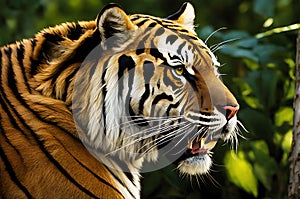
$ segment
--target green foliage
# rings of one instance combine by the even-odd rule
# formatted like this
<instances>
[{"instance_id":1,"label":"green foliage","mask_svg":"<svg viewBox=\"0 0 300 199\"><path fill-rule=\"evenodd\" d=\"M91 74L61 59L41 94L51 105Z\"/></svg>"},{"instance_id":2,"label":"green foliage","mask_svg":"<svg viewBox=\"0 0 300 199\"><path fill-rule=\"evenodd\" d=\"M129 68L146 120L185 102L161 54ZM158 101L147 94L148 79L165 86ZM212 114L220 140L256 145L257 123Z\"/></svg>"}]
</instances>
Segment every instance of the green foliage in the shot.
<instances>
[{"instance_id":1,"label":"green foliage","mask_svg":"<svg viewBox=\"0 0 300 199\"><path fill-rule=\"evenodd\" d=\"M232 182L246 191L252 194L256 197L258 195L257 184L258 184L257 179L254 174L252 165L245 159L244 154L241 150L237 155L233 152L227 153L225 157L225 164L229 179Z\"/></svg>"},{"instance_id":2,"label":"green foliage","mask_svg":"<svg viewBox=\"0 0 300 199\"><path fill-rule=\"evenodd\" d=\"M240 143L236 154L220 144L214 149L214 167L211 175L192 178L178 177L175 166L171 165L159 171L143 174L142 187L142 198L227 198L234 199L263 198L282 199L287 198L288 166L288 156L290 149L292 137L292 125L293 113L292 104L294 93L294 81L296 29L300 28L299 21L299 14L300 6L298 0L259 0L251 1L191 0L196 9L198 27L197 32L204 41L217 28L228 27L213 34L207 42L215 52L220 62L226 64L219 69L223 80L237 98L241 106L238 116L249 132L241 131L246 139L240 138ZM104 5L110 1L86 0L47 1L41 0L16 0L8 1L0 0L0 45L31 36L42 28L66 21L93 20ZM167 16L177 10L185 0L165 0L127 1L115 0L129 13L147 13L163 17Z\"/></svg>"}]
</instances>

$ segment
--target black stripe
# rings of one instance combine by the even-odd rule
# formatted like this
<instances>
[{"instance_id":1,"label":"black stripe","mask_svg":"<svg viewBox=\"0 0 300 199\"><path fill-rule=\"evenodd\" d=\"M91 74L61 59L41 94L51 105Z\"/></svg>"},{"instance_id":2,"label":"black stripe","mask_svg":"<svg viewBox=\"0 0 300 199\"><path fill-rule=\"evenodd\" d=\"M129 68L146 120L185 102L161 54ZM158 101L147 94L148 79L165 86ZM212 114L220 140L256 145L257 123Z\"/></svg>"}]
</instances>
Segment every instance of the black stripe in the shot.
<instances>
[{"instance_id":1,"label":"black stripe","mask_svg":"<svg viewBox=\"0 0 300 199\"><path fill-rule=\"evenodd\" d=\"M144 23L148 21L148 19L144 19L142 20L136 24L139 28L140 26L144 25Z\"/></svg>"},{"instance_id":2,"label":"black stripe","mask_svg":"<svg viewBox=\"0 0 300 199\"><path fill-rule=\"evenodd\" d=\"M145 46L146 42L149 38L150 34L148 34L144 36L140 41L137 46L136 53L138 55L139 55L145 52L145 48L146 48Z\"/></svg>"},{"instance_id":3,"label":"black stripe","mask_svg":"<svg viewBox=\"0 0 300 199\"><path fill-rule=\"evenodd\" d=\"M96 39L95 37L97 36L92 36L87 38L86 38L82 44L76 49L74 51L70 57L62 62L56 69L55 73L50 76L49 77L49 78L45 80L51 80L53 87L54 88L57 86L57 82L56 82L59 76L73 64L75 63L79 63L83 62L83 61L93 49L97 46L100 41L100 39ZM56 89L53 89L53 96L55 96L56 90ZM40 55L42 55L42 52L40 52ZM46 43L47 42L43 43L46 44ZM60 86L59 84L58 87Z\"/></svg>"},{"instance_id":4,"label":"black stripe","mask_svg":"<svg viewBox=\"0 0 300 199\"><path fill-rule=\"evenodd\" d=\"M123 94L124 84L125 83L124 80L123 75L124 77L124 73L127 69L127 74L133 72L130 70L134 70L135 64L134 60L129 56L123 55L119 57L118 62L119 65L118 70L118 95L122 98L123 98Z\"/></svg>"},{"instance_id":5,"label":"black stripe","mask_svg":"<svg viewBox=\"0 0 300 199\"><path fill-rule=\"evenodd\" d=\"M149 18L154 21L158 24L162 26L164 26L161 20L160 20L156 18Z\"/></svg>"},{"instance_id":6,"label":"black stripe","mask_svg":"<svg viewBox=\"0 0 300 199\"><path fill-rule=\"evenodd\" d=\"M166 113L169 117L171 109L175 109L178 108L178 107L180 103L180 101L179 101L174 104L170 104L167 109L166 112Z\"/></svg>"},{"instance_id":7,"label":"black stripe","mask_svg":"<svg viewBox=\"0 0 300 199\"><path fill-rule=\"evenodd\" d=\"M198 41L200 39L198 37L191 35L189 35L187 36L193 40ZM181 32L183 32L182 29Z\"/></svg>"},{"instance_id":8,"label":"black stripe","mask_svg":"<svg viewBox=\"0 0 300 199\"><path fill-rule=\"evenodd\" d=\"M161 27L159 28L158 28L154 35L157 36L158 36L162 35L165 31L165 29Z\"/></svg>"},{"instance_id":9,"label":"black stripe","mask_svg":"<svg viewBox=\"0 0 300 199\"><path fill-rule=\"evenodd\" d=\"M37 44L37 40L35 38L30 40L32 49L31 50L30 54L31 52L31 54L29 58L31 63L30 69L30 73L33 77L36 73L37 75L38 69L38 68L40 61L35 59L32 57L35 50L35 48Z\"/></svg>"},{"instance_id":10,"label":"black stripe","mask_svg":"<svg viewBox=\"0 0 300 199\"><path fill-rule=\"evenodd\" d=\"M173 80L168 77L167 72L169 70L175 70L170 67L165 65L164 64L164 69L163 82L166 87L171 86L172 90L176 90L177 89L176 85L175 85ZM176 78L175 76L174 78Z\"/></svg>"},{"instance_id":11,"label":"black stripe","mask_svg":"<svg viewBox=\"0 0 300 199\"><path fill-rule=\"evenodd\" d=\"M184 33L189 33L189 31L185 29L180 29L179 32ZM196 38L194 36L190 36L192 38Z\"/></svg>"},{"instance_id":12,"label":"black stripe","mask_svg":"<svg viewBox=\"0 0 300 199\"><path fill-rule=\"evenodd\" d=\"M129 71L135 67L135 63L133 59L132 58L132 57L124 55L123 55L119 57L118 62L119 66L118 73L118 80L119 80L123 77L124 73L125 70Z\"/></svg>"},{"instance_id":13,"label":"black stripe","mask_svg":"<svg viewBox=\"0 0 300 199\"><path fill-rule=\"evenodd\" d=\"M15 119L13 118L15 118L12 114L7 105L10 105L10 108L14 113L17 117L21 117L20 116L15 109L10 103L7 97L5 91L4 93L4 89L2 85L2 61L1 59L0 66L0 87L2 92L0 94L1 99L0 102L2 108L4 109L4 113L6 113L11 123L18 131L22 132L23 135L25 135ZM11 64L11 60L9 56L8 58L9 60L9 64ZM2 59L2 53L0 50L0 56ZM8 78L10 79L9 76Z\"/></svg>"},{"instance_id":14,"label":"black stripe","mask_svg":"<svg viewBox=\"0 0 300 199\"><path fill-rule=\"evenodd\" d=\"M62 100L65 101L66 101L69 87L72 80L77 73L79 71L80 67L78 67L69 75L68 76L65 80L65 87L64 92L62 96Z\"/></svg>"},{"instance_id":15,"label":"black stripe","mask_svg":"<svg viewBox=\"0 0 300 199\"><path fill-rule=\"evenodd\" d=\"M110 170L109 169L106 165L104 165L115 179L125 188L126 188L129 194L134 198L135 198L128 186L126 184L125 185L123 181ZM129 167L128 166L124 161L119 159L120 158L114 157L110 157L121 169L122 167L124 171L129 171ZM133 175L129 172L123 172L130 181L133 185Z\"/></svg>"},{"instance_id":16,"label":"black stripe","mask_svg":"<svg viewBox=\"0 0 300 199\"><path fill-rule=\"evenodd\" d=\"M101 79L102 89L101 88L102 96L102 117L104 126L103 129L104 135L106 135L106 102L107 88L105 78L107 70L107 65L109 60L107 60L104 65L103 71Z\"/></svg>"},{"instance_id":17,"label":"black stripe","mask_svg":"<svg viewBox=\"0 0 300 199\"><path fill-rule=\"evenodd\" d=\"M61 36L63 35L51 33L45 32L43 35L44 39L45 37L46 42L50 42L54 44L60 44L58 43L62 41L65 39ZM45 42L44 43L45 45Z\"/></svg>"},{"instance_id":18,"label":"black stripe","mask_svg":"<svg viewBox=\"0 0 300 199\"><path fill-rule=\"evenodd\" d=\"M136 20L140 19L140 16L138 15L134 15L136 16L129 16L132 18L130 18L132 22L136 21Z\"/></svg>"},{"instance_id":19,"label":"black stripe","mask_svg":"<svg viewBox=\"0 0 300 199\"><path fill-rule=\"evenodd\" d=\"M6 142L7 143L11 146L18 155L23 162L24 162L24 159L19 150L20 149L15 148L17 147L13 145L5 133L4 130L1 125L2 121L1 116L0 117L0 133L1 133L0 135L4 135L3 136ZM15 133L16 133L16 131L12 132ZM0 102L1 104L1 100Z\"/></svg>"},{"instance_id":20,"label":"black stripe","mask_svg":"<svg viewBox=\"0 0 300 199\"><path fill-rule=\"evenodd\" d=\"M166 58L161 54L163 53L160 53L158 49L155 47L154 43L152 43L150 51L150 55L154 57L155 59L156 57L156 61L159 57L159 59L163 60L164 63L168 63L167 62Z\"/></svg>"},{"instance_id":21,"label":"black stripe","mask_svg":"<svg viewBox=\"0 0 300 199\"><path fill-rule=\"evenodd\" d=\"M155 108L156 103L157 105L159 101L165 99L169 101L173 101L173 97L171 95L167 95L164 93L161 94L156 96L152 102L151 113L150 115L152 116L156 116L154 114L155 110L156 112L160 112ZM166 112L166 115L169 116L169 112ZM160 109L163 107L159 106L159 110Z\"/></svg>"},{"instance_id":22,"label":"black stripe","mask_svg":"<svg viewBox=\"0 0 300 199\"><path fill-rule=\"evenodd\" d=\"M47 157L57 168L60 172L78 188L89 196L97 198L96 196L77 182L59 163L47 150L44 144L35 133L30 127L24 120L20 115L19 117L19 121L22 122L25 127L25 128L29 129L30 132L33 137L36 141L38 145L41 150ZM9 65L8 68L7 78L11 80L10 83L10 87L14 93L15 97L21 102L23 106L32 111L33 115L35 113L28 106L24 100L21 96L17 89L16 83L15 76L13 72L10 54L11 56L11 50L12 49L8 48L6 50L6 54L8 54ZM6 101L10 102L9 101L6 96ZM34 115L38 116L37 114ZM41 121L43 121L42 118Z\"/></svg>"},{"instance_id":23,"label":"black stripe","mask_svg":"<svg viewBox=\"0 0 300 199\"><path fill-rule=\"evenodd\" d=\"M61 142L58 140L61 145L70 156L74 158L75 161L88 171L96 178L104 184L108 186L114 190L121 195L123 194L115 187L111 185L113 184L108 183L105 179L104 179L99 176L92 170L86 166L78 159L71 153L70 152L70 151L66 149L62 142ZM109 170L104 164L101 165L103 165Z\"/></svg>"},{"instance_id":24,"label":"black stripe","mask_svg":"<svg viewBox=\"0 0 300 199\"><path fill-rule=\"evenodd\" d=\"M172 45L178 38L178 36L176 35L172 35L174 34L170 35L166 38L166 44L170 43Z\"/></svg>"},{"instance_id":25,"label":"black stripe","mask_svg":"<svg viewBox=\"0 0 300 199\"><path fill-rule=\"evenodd\" d=\"M198 121L211 122L212 119L206 118L201 117L201 115L194 115L188 114L188 118L192 119L190 120ZM200 114L208 116L209 116L211 115L203 112L201 113L200 111Z\"/></svg>"},{"instance_id":26,"label":"black stripe","mask_svg":"<svg viewBox=\"0 0 300 199\"><path fill-rule=\"evenodd\" d=\"M18 99L21 104L29 110L31 111L31 113L35 115L38 119L47 123L53 125L57 126L58 128L68 133L68 135L69 135L75 139L79 139L67 130L69 130L70 129L65 129L62 127L58 126L56 122L49 121L45 121L40 115L30 108L23 98L19 92L19 91L16 84L16 79L15 74L13 70L12 60L11 53L11 49L10 47L6 49L6 53L8 57L7 77L7 78L9 81L9 86L13 92L16 99ZM6 98L8 102L10 101ZM20 115L19 117L21 117Z\"/></svg>"},{"instance_id":27,"label":"black stripe","mask_svg":"<svg viewBox=\"0 0 300 199\"><path fill-rule=\"evenodd\" d=\"M145 84L145 90L139 101L139 105L138 108L139 114L143 115L144 105L145 101L149 98L150 94L150 90L149 86L150 88L149 84Z\"/></svg>"},{"instance_id":28,"label":"black stripe","mask_svg":"<svg viewBox=\"0 0 300 199\"><path fill-rule=\"evenodd\" d=\"M149 84L152 77L153 77L155 69L154 64L150 61L145 61L143 64L143 73L145 84Z\"/></svg>"},{"instance_id":29,"label":"black stripe","mask_svg":"<svg viewBox=\"0 0 300 199\"><path fill-rule=\"evenodd\" d=\"M153 22L149 24L148 27L148 28L152 28L156 26L158 24L155 22Z\"/></svg>"},{"instance_id":30,"label":"black stripe","mask_svg":"<svg viewBox=\"0 0 300 199\"><path fill-rule=\"evenodd\" d=\"M173 101L173 97L170 95L168 95L164 93L161 94L156 96L153 101L152 104L152 106L156 104L158 104L159 101L163 100L167 100L171 102Z\"/></svg>"},{"instance_id":31,"label":"black stripe","mask_svg":"<svg viewBox=\"0 0 300 199\"><path fill-rule=\"evenodd\" d=\"M185 55L183 54L182 53L182 49L186 44L186 43L184 40L179 46L177 50L177 53L183 57ZM186 60L188 60L187 58ZM187 57L187 54L186 55Z\"/></svg>"},{"instance_id":32,"label":"black stripe","mask_svg":"<svg viewBox=\"0 0 300 199\"><path fill-rule=\"evenodd\" d=\"M128 109L129 113L130 116L133 117L137 116L137 113L135 113L131 105L132 97L129 97Z\"/></svg>"},{"instance_id":33,"label":"black stripe","mask_svg":"<svg viewBox=\"0 0 300 199\"><path fill-rule=\"evenodd\" d=\"M0 148L0 152L1 160L4 162L5 166L6 169L5 169L8 173L12 181L17 185L19 189L23 191L23 192L26 196L28 198L33 198L33 197L30 193L28 189L21 183L16 175L16 174L13 169L13 168L8 159L5 153L2 148L1 146Z\"/></svg>"},{"instance_id":34,"label":"black stripe","mask_svg":"<svg viewBox=\"0 0 300 199\"><path fill-rule=\"evenodd\" d=\"M67 37L72 40L76 40L80 38L80 37L83 33L83 28L77 23L71 25L73 25L73 27L69 27L69 31Z\"/></svg>"},{"instance_id":35,"label":"black stripe","mask_svg":"<svg viewBox=\"0 0 300 199\"><path fill-rule=\"evenodd\" d=\"M88 195L92 197L98 198L95 195L81 185L74 179L71 176L59 163L47 150L43 143L43 141L40 141L39 137L35 134L35 132L31 129L30 128L20 116L20 123L21 121L28 130L29 128L29 130L31 134L34 138L36 140L37 144L41 150L46 156L57 168L62 174L76 186L82 191Z\"/></svg>"},{"instance_id":36,"label":"black stripe","mask_svg":"<svg viewBox=\"0 0 300 199\"><path fill-rule=\"evenodd\" d=\"M5 165L6 170L8 173L11 179L19 188L19 189L23 191L27 198L33 198L30 193L27 189L18 179L18 178L15 173L12 166L9 161L7 157L2 149L2 147L0 147L0 155ZM5 104L5 99L3 98L8 98L5 96L4 89L2 86L2 72L3 74L2 67L2 51L0 51L0 59L1 57L0 64L0 83L1 91L1 106L4 110L13 126L21 132L22 132L16 121L12 115L11 114L8 108ZM18 149L14 146L12 144L8 139L2 127L0 126L0 131L4 137L6 141L17 153L21 158L23 161L23 158L20 153ZM7 56L9 60L9 64L11 64L11 49L10 47L7 49L5 49L5 53ZM0 124L2 123L2 118L0 118ZM15 111L13 108L12 109Z\"/></svg>"},{"instance_id":37,"label":"black stripe","mask_svg":"<svg viewBox=\"0 0 300 199\"><path fill-rule=\"evenodd\" d=\"M130 70L128 76L128 92L125 99L125 110L128 112L125 114L132 116L134 116L135 115L130 104L131 100L131 96L130 95L132 91L132 88L135 77L135 68L134 68Z\"/></svg>"},{"instance_id":38,"label":"black stripe","mask_svg":"<svg viewBox=\"0 0 300 199\"><path fill-rule=\"evenodd\" d=\"M23 62L24 60L24 47L23 43L20 43L17 49L17 56L18 64L21 69L23 77L24 82L27 88L27 90L30 94L31 92L31 91L26 75L26 73Z\"/></svg>"},{"instance_id":39,"label":"black stripe","mask_svg":"<svg viewBox=\"0 0 300 199\"><path fill-rule=\"evenodd\" d=\"M106 165L104 165L113 177L114 178L125 188L126 188L128 193L133 197L131 198L135 198L131 192L126 185L122 182L118 176L117 176L110 170L109 169ZM123 197L123 194L122 195Z\"/></svg>"}]
</instances>

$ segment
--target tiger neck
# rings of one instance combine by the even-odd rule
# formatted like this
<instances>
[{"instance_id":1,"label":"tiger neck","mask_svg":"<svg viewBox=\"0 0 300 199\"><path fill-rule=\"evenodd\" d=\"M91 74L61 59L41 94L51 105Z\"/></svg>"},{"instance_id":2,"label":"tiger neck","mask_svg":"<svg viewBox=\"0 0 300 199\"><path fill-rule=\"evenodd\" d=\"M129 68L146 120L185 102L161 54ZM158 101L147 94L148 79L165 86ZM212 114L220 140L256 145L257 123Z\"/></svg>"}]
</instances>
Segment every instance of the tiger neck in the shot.
<instances>
[{"instance_id":1,"label":"tiger neck","mask_svg":"<svg viewBox=\"0 0 300 199\"><path fill-rule=\"evenodd\" d=\"M140 188L141 190L140 181L140 172L139 174L140 169L137 168L132 164L119 159L120 158L105 156L107 155L96 154L97 159L101 161L108 169L116 185L122 194L126 199L139 199L140 197Z\"/></svg>"},{"instance_id":2,"label":"tiger neck","mask_svg":"<svg viewBox=\"0 0 300 199\"><path fill-rule=\"evenodd\" d=\"M21 41L26 45L31 43L33 47L32 52L31 63L29 67L30 84L33 90L40 92L42 95L64 101L69 107L72 102L72 95L73 79L85 58L88 54L91 51L100 43L100 39L99 33L96 29L95 22L91 20L90 22L66 23L53 27L47 28L35 35L34 39Z\"/></svg>"},{"instance_id":3,"label":"tiger neck","mask_svg":"<svg viewBox=\"0 0 300 199\"><path fill-rule=\"evenodd\" d=\"M107 167L116 184L125 198L140 198L140 176L139 172L145 158L131 158L121 157L127 155L108 155L108 151L112 151L107 144L118 145L116 144L125 137L119 136L117 140L115 138L116 133L114 129L120 123L114 123L117 118L122 118L122 114L115 114L115 110L111 109L118 107L115 103L110 109L112 114L101 115L102 119L106 117L105 126L93 126L90 121L95 121L100 118L94 118L96 114L90 114L92 110L101 113L105 112L101 108L103 104L106 100L102 93L94 93L99 99L99 107L95 107L95 103L86 102L87 99L81 99L74 105L74 95L75 78L78 74L86 57L100 42L98 31L95 31L93 23L90 22L86 24L80 24L83 33L74 40L70 40L63 37L68 35L68 33L60 32L60 34L55 33L61 28L59 26L52 29L47 29L36 35L36 39L24 41L25 42L37 42L33 50L32 65L35 65L30 69L32 77L30 83L33 89L45 96L59 100L64 101L71 112L72 108L79 109L79 118L74 118L83 121L83 124L79 124L79 129L83 129L83 132L88 132L87 135L79 136L85 144L87 148L94 148L97 152L89 150L95 157ZM131 151L126 149L136 150L137 146L124 148L125 152L133 153L136 151ZM90 139L92 135L96 135L98 145L94 144L96 140ZM74 30L75 24L68 24L70 31ZM87 87L81 87L85 90L89 90L89 83L85 83ZM101 63L99 71L105 69ZM112 95L108 91L107 95ZM82 107L87 103L87 107ZM118 132L120 136L123 133ZM80 92L77 96L81 96ZM128 142L132 142L130 139Z\"/></svg>"}]
</instances>

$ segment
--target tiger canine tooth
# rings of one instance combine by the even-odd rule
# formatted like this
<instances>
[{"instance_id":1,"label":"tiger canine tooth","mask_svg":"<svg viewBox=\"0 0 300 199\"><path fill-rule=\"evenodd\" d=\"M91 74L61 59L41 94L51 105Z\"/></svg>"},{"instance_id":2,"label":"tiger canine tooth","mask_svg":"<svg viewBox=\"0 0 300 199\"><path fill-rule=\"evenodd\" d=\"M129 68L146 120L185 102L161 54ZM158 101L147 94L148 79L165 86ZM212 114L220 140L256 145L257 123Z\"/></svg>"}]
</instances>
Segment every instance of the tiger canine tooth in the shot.
<instances>
[{"instance_id":1,"label":"tiger canine tooth","mask_svg":"<svg viewBox=\"0 0 300 199\"><path fill-rule=\"evenodd\" d=\"M208 143L207 143L204 145L206 149L210 149L214 148L217 142L218 141L212 141Z\"/></svg>"},{"instance_id":2,"label":"tiger canine tooth","mask_svg":"<svg viewBox=\"0 0 300 199\"><path fill-rule=\"evenodd\" d=\"M200 138L200 136L199 134L196 138L196 142L199 142Z\"/></svg>"},{"instance_id":3,"label":"tiger canine tooth","mask_svg":"<svg viewBox=\"0 0 300 199\"><path fill-rule=\"evenodd\" d=\"M205 141L206 139L205 138L201 138L201 142L200 145L201 147L199 148L205 148Z\"/></svg>"},{"instance_id":4,"label":"tiger canine tooth","mask_svg":"<svg viewBox=\"0 0 300 199\"><path fill-rule=\"evenodd\" d=\"M188 149L192 149L193 141L188 141Z\"/></svg>"}]
</instances>

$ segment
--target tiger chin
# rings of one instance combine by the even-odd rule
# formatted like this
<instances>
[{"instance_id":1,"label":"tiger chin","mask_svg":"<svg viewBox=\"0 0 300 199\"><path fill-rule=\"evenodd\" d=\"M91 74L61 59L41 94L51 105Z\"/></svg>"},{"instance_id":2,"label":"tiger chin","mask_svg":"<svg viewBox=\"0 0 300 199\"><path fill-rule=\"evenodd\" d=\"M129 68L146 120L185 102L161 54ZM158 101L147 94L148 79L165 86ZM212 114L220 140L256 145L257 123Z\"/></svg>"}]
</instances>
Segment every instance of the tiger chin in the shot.
<instances>
[{"instance_id":1,"label":"tiger chin","mask_svg":"<svg viewBox=\"0 0 300 199\"><path fill-rule=\"evenodd\" d=\"M117 4L109 4L101 10L95 21L67 23L43 30L31 39L26 39L0 48L1 67L0 73L1 91L0 100L1 154L0 165L0 194L5 198L57 198L61 197L96 198L140 198L140 174L146 161L159 162L159 155L165 155L172 162L177 162L179 172L186 175L198 175L208 173L212 164L212 150L219 139L229 142L237 142L238 129L237 113L240 107L234 96L222 82L217 70L220 64L205 43L198 38L194 28L195 11L191 3L184 3L178 12L164 18L141 14L127 15Z\"/></svg>"}]
</instances>

